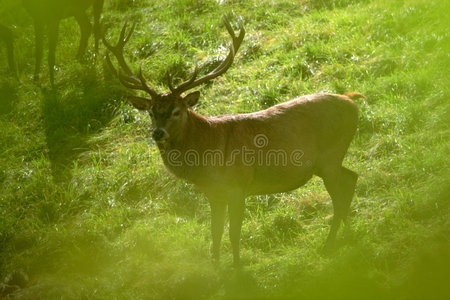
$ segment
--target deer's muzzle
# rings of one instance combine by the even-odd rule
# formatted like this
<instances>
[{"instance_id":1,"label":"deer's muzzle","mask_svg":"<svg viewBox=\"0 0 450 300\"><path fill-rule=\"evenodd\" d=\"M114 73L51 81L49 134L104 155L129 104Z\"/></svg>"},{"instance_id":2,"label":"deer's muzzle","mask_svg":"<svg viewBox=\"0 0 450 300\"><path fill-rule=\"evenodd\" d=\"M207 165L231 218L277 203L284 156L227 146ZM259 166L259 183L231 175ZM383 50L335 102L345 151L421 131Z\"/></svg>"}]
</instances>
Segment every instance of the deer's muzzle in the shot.
<instances>
[{"instance_id":1,"label":"deer's muzzle","mask_svg":"<svg viewBox=\"0 0 450 300\"><path fill-rule=\"evenodd\" d=\"M168 137L168 133L164 129L160 128L156 128L153 132L152 136L155 141L161 141L167 138Z\"/></svg>"}]
</instances>

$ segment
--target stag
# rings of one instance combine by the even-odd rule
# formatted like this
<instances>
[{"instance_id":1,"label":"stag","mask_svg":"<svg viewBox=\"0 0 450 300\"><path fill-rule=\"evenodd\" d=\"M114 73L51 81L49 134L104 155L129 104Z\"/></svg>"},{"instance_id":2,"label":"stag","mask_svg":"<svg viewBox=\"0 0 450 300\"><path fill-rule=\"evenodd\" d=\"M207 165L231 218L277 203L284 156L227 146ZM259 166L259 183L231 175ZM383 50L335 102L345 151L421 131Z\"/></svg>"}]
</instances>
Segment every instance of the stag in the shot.
<instances>
[{"instance_id":1,"label":"stag","mask_svg":"<svg viewBox=\"0 0 450 300\"><path fill-rule=\"evenodd\" d=\"M14 55L14 37L13 32L9 28L5 26L0 24L0 38L4 41L6 48L8 63L9 70L12 74L16 74L16 69Z\"/></svg>"},{"instance_id":2,"label":"stag","mask_svg":"<svg viewBox=\"0 0 450 300\"><path fill-rule=\"evenodd\" d=\"M53 86L54 80L55 54L58 39L59 23L63 19L74 16L80 28L81 34L80 42L77 55L79 59L84 55L88 44L88 40L92 30L92 26L86 11L89 7L93 6L94 23L93 28L95 39L95 49L97 50L101 33L100 26L100 16L103 8L104 0L23 0L23 4L28 12L32 17L34 22L35 36L35 65L34 80L38 80L39 76L43 51L43 39L45 26L48 30L49 47L48 54L48 62L50 81Z\"/></svg>"},{"instance_id":3,"label":"stag","mask_svg":"<svg viewBox=\"0 0 450 300\"><path fill-rule=\"evenodd\" d=\"M104 44L117 59L120 68L115 67L108 54L106 61L125 87L146 92L149 98L130 96L129 100L135 108L149 113L153 125L152 134L165 165L173 174L194 184L207 196L211 209L212 254L215 259L219 258L221 240L223 235L227 208L230 222L229 230L234 264L240 265L239 247L246 197L250 196L291 191L303 185L314 175L321 177L332 200L334 213L330 230L324 246L325 251L332 249L340 223L347 219L357 180L358 175L341 164L357 128L358 110L353 100L364 96L355 92L342 95L323 93L307 95L257 112L208 117L196 113L191 109L198 103L200 92L184 93L222 75L230 68L244 38L245 32L243 25L239 22L239 34L234 31L228 18L224 18L224 23L232 41L227 55L214 70L199 78L199 68L195 69L191 78L174 87L172 77L168 81L169 92L159 93L148 84L142 72L134 74L124 58L123 49L133 33L134 25L128 31L126 23L116 45L112 45L103 37Z\"/></svg>"}]
</instances>

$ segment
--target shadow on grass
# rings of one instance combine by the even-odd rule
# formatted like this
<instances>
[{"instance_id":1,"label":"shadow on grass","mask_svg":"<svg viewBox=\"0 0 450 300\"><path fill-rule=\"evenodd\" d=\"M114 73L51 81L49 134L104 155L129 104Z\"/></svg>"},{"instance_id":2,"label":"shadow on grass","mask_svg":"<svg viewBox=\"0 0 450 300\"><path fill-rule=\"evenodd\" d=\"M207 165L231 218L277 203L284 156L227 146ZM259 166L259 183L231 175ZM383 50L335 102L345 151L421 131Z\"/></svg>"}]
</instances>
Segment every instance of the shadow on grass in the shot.
<instances>
[{"instance_id":1,"label":"shadow on grass","mask_svg":"<svg viewBox=\"0 0 450 300\"><path fill-rule=\"evenodd\" d=\"M18 100L17 89L17 84L12 82L8 80L1 80L0 83L0 116L7 114L13 111L15 104Z\"/></svg>"},{"instance_id":2,"label":"shadow on grass","mask_svg":"<svg viewBox=\"0 0 450 300\"><path fill-rule=\"evenodd\" d=\"M224 286L225 291L224 300L239 299L263 299L264 291L257 285L257 281L251 272L244 269L234 270L231 274L223 274L224 278L222 278Z\"/></svg>"},{"instance_id":3,"label":"shadow on grass","mask_svg":"<svg viewBox=\"0 0 450 300\"><path fill-rule=\"evenodd\" d=\"M57 87L51 90L42 89L43 99L41 105L44 126L49 159L50 160L53 179L56 183L61 183L71 179L71 171L72 165L77 156L88 149L87 138L100 130L111 120L114 115L115 98L119 98L113 89L103 83L95 74L87 72L76 79L66 79L61 88Z\"/></svg>"}]
</instances>

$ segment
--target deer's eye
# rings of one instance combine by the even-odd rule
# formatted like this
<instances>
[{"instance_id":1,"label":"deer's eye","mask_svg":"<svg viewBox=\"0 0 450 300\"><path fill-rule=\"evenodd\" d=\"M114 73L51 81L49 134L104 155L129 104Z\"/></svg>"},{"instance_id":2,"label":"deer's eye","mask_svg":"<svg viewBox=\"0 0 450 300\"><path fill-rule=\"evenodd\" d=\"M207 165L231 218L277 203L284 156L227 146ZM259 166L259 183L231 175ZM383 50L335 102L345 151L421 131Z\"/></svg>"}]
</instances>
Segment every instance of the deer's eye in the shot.
<instances>
[{"instance_id":1,"label":"deer's eye","mask_svg":"<svg viewBox=\"0 0 450 300\"><path fill-rule=\"evenodd\" d=\"M180 114L180 110L175 110L174 112L173 110L172 116L178 117Z\"/></svg>"}]
</instances>

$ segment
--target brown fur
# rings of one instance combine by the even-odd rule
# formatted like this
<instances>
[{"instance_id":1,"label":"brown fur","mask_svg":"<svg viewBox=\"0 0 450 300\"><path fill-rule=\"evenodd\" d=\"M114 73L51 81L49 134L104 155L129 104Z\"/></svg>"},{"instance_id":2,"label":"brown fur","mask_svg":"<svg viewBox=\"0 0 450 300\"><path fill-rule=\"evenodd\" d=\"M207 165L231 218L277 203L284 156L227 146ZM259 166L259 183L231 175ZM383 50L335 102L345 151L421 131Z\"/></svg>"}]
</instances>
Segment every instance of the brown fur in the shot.
<instances>
[{"instance_id":1,"label":"brown fur","mask_svg":"<svg viewBox=\"0 0 450 300\"><path fill-rule=\"evenodd\" d=\"M161 148L167 152L173 149L179 150L183 153L193 148L201 154L208 150L218 149L224 152L224 158L229 158L233 150L239 150L244 146L251 150L265 151L272 149L278 149L290 151L297 149L301 150L305 153L304 160L310 165L300 168L287 166L270 168L263 166L244 166L239 156L236 165L225 167L208 166L206 161L196 168L184 165L180 167L173 167L166 161L167 167L178 176L195 184L203 191L214 190L218 184L217 181L222 182L225 189L238 189L245 196L275 192L285 192L298 187L297 182L310 177L316 173L321 173L327 162L328 157L320 154L334 150L339 153L336 158L337 163L341 161L355 132L357 120L357 109L353 102L345 96L326 94L305 96L258 112L246 114L227 115L218 117L205 117L189 110L189 120L184 128L183 137ZM264 134L268 140L268 146L260 149L254 145L253 138L259 134ZM293 172L297 178L286 180L287 175L286 171ZM232 186L229 181L235 181ZM279 178L280 173L285 175Z\"/></svg>"}]
</instances>

